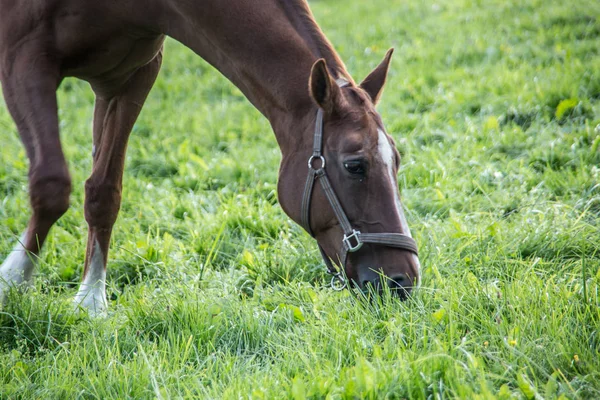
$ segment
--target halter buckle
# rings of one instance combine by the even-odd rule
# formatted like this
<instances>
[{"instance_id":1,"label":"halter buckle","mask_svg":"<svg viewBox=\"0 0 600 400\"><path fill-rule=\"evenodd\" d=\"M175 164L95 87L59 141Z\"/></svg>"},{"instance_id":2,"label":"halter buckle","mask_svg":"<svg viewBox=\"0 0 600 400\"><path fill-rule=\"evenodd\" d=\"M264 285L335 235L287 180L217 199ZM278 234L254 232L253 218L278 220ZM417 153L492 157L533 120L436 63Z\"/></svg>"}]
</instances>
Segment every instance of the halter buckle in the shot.
<instances>
[{"instance_id":1,"label":"halter buckle","mask_svg":"<svg viewBox=\"0 0 600 400\"><path fill-rule=\"evenodd\" d=\"M360 239L359 234L360 236L361 232L357 230L353 229L352 233L349 235L344 234L344 236L342 240L343 242L344 247L346 248L348 252L356 252L362 247L363 243Z\"/></svg>"},{"instance_id":2,"label":"halter buckle","mask_svg":"<svg viewBox=\"0 0 600 400\"><path fill-rule=\"evenodd\" d=\"M313 155L309 158L308 163L308 168L315 171L322 170L325 168L325 160L323 156L321 155ZM313 167L313 163L315 159L319 159L321 163L321 165L319 168L315 168Z\"/></svg>"}]
</instances>

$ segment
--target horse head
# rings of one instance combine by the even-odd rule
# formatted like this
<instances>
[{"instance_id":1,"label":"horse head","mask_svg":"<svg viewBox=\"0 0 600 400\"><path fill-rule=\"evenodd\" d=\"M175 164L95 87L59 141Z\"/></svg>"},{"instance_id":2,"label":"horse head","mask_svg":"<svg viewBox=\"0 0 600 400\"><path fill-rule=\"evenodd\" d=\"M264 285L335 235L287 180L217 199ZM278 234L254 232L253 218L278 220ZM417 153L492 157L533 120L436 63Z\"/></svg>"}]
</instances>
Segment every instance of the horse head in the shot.
<instances>
[{"instance_id":1,"label":"horse head","mask_svg":"<svg viewBox=\"0 0 600 400\"><path fill-rule=\"evenodd\" d=\"M314 104L302 136L306 139L300 150L284 153L278 185L280 203L289 216L304 227L318 242L322 254L332 273L336 271L334 264L339 265L351 284L363 289L370 286L381 291L385 285L404 298L419 282L420 265L415 243L412 239L401 204L396 176L400 163L400 155L375 108L385 83L392 52L391 49L382 62L358 85L351 82L333 79L324 60L315 61L311 71L308 89Z\"/></svg>"}]
</instances>

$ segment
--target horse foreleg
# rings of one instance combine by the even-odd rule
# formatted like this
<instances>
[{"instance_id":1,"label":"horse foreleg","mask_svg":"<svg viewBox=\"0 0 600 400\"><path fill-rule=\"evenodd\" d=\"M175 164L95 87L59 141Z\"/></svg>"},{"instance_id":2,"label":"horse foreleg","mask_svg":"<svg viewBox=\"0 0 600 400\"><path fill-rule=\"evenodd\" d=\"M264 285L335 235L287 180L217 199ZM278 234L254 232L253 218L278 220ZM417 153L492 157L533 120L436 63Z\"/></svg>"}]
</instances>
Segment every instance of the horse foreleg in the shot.
<instances>
[{"instance_id":1,"label":"horse foreleg","mask_svg":"<svg viewBox=\"0 0 600 400\"><path fill-rule=\"evenodd\" d=\"M56 89L60 81L57 65L44 57L45 52L36 47L35 42L21 48L18 54L11 58L11 68L4 69L1 81L6 104L15 122L30 161L29 176L29 194L33 213L26 230L12 252L4 261L0 269L0 300L3 300L9 288L24 283L31 283L35 265L34 261L39 253L52 225L65 213L69 206L69 197L71 190L71 182L67 166L60 143L57 110Z\"/></svg>"},{"instance_id":2,"label":"horse foreleg","mask_svg":"<svg viewBox=\"0 0 600 400\"><path fill-rule=\"evenodd\" d=\"M111 233L120 208L122 187L122 178L127 144L130 133L160 68L162 56L160 52L150 63L139 69L116 95L107 96L97 92L97 96L94 116L93 149L93 171L85 185L85 216L89 229L83 280L75 299L76 304L83 306L95 314L104 313L107 307L105 286L106 282L106 269Z\"/></svg>"}]
</instances>

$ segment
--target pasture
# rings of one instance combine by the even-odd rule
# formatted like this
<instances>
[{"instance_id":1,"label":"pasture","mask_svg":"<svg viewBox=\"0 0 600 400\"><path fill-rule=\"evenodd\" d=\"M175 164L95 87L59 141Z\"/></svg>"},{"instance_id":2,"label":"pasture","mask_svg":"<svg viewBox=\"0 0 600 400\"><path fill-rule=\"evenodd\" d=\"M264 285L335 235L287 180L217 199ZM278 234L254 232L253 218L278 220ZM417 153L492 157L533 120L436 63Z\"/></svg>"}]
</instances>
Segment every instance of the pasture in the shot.
<instances>
[{"instance_id":1,"label":"pasture","mask_svg":"<svg viewBox=\"0 0 600 400\"><path fill-rule=\"evenodd\" d=\"M71 208L53 229L39 261L35 288L22 297L14 293L0 312L0 399L69 398L104 399L143 398L361 399L444 398L600 398L600 2L472 0L310 1L315 17L358 82L378 63L389 46L396 49L379 110L403 157L399 183L408 221L420 248L424 284L409 301L401 302L386 294L371 301L351 291L333 292L316 244L301 228L290 221L277 204L276 183L280 153L269 125L236 88L192 52L169 39L162 70L132 134L126 163L123 202L113 237L108 270L109 317L96 319L73 311L72 302L82 275L87 229L83 213L83 184L91 169L92 93L86 83L66 79L59 90L61 135L73 180ZM27 160L14 125L2 101L0 108L0 261L6 257L28 221Z\"/></svg>"}]
</instances>

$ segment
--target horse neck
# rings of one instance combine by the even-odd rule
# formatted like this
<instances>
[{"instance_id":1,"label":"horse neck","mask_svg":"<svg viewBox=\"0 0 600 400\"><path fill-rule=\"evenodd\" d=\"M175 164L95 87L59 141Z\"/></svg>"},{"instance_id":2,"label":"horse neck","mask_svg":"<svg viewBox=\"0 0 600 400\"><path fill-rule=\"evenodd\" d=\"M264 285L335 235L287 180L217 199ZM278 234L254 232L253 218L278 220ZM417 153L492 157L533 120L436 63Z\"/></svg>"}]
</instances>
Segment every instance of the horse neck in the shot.
<instances>
[{"instance_id":1,"label":"horse neck","mask_svg":"<svg viewBox=\"0 0 600 400\"><path fill-rule=\"evenodd\" d=\"M298 141L289 133L292 126L309 121L307 114L316 109L309 95L308 82L312 65L319 58L325 58L333 77L352 81L345 67L317 25L305 1L301 0L260 0L230 2L219 0L207 0L200 3L187 0L159 0L167 3L167 9L162 14L165 33L186 45L216 68L238 87L258 110L269 119L282 149Z\"/></svg>"}]
</instances>

